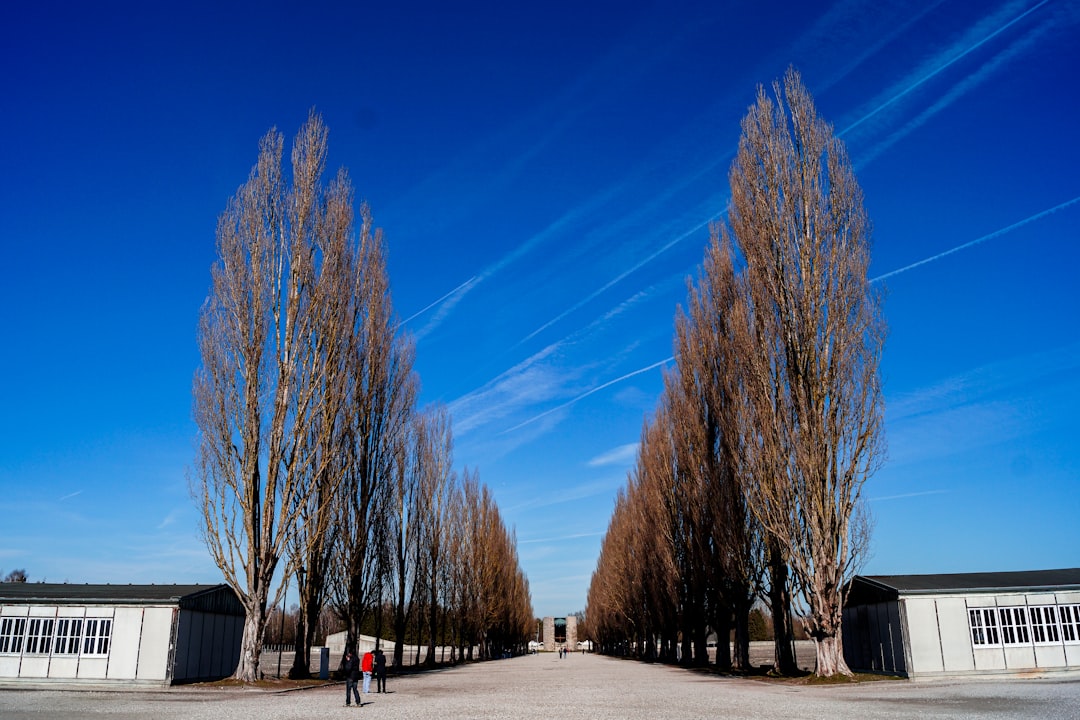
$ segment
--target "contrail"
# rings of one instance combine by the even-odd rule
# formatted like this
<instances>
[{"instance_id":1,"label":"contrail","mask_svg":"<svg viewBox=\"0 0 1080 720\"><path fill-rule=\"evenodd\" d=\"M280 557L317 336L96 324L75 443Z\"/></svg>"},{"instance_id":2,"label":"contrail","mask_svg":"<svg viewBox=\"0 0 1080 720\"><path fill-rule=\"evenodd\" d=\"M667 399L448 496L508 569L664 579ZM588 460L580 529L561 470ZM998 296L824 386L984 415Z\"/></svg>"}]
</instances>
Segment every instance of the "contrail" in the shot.
<instances>
[{"instance_id":1,"label":"contrail","mask_svg":"<svg viewBox=\"0 0 1080 720\"><path fill-rule=\"evenodd\" d=\"M442 302L456 293L470 286L479 280L481 276L474 275L458 286L404 320L399 323L399 327L409 322Z\"/></svg>"},{"instance_id":2,"label":"contrail","mask_svg":"<svg viewBox=\"0 0 1080 720\"><path fill-rule=\"evenodd\" d=\"M940 253L873 278L869 282L877 282L939 259L994 238L1047 216L1074 204L1080 202L1080 195L1053 207L1021 220L1006 227Z\"/></svg>"},{"instance_id":3,"label":"contrail","mask_svg":"<svg viewBox=\"0 0 1080 720\"><path fill-rule=\"evenodd\" d=\"M906 88L883 103L850 125L838 134L842 136L896 102L980 47L1050 1L1051 0L1043 0L1016 17L954 57L914 82Z\"/></svg>"},{"instance_id":4,"label":"contrail","mask_svg":"<svg viewBox=\"0 0 1080 720\"><path fill-rule=\"evenodd\" d=\"M668 358L631 372L602 384L581 394L554 408L550 409L499 433L500 435L512 432L573 404L593 394L613 385L640 374L664 365L675 359L672 355Z\"/></svg>"},{"instance_id":5,"label":"contrail","mask_svg":"<svg viewBox=\"0 0 1080 720\"><path fill-rule=\"evenodd\" d=\"M529 544L554 542L589 537L601 536L605 533L603 531L597 532L580 533L561 536L556 537L542 538L530 540L518 540L518 544Z\"/></svg>"},{"instance_id":6,"label":"contrail","mask_svg":"<svg viewBox=\"0 0 1080 720\"><path fill-rule=\"evenodd\" d=\"M555 317L527 335L515 344L516 347L530 340L568 315L580 308L643 267L675 245L698 232L703 228L718 219L719 214L700 222L688 230L682 233L636 264Z\"/></svg>"},{"instance_id":7,"label":"contrail","mask_svg":"<svg viewBox=\"0 0 1080 720\"><path fill-rule=\"evenodd\" d=\"M888 496L884 496L872 498L868 498L869 502L894 500L931 495L944 494L949 492L949 490L939 489L937 490L932 490L908 493Z\"/></svg>"}]
</instances>

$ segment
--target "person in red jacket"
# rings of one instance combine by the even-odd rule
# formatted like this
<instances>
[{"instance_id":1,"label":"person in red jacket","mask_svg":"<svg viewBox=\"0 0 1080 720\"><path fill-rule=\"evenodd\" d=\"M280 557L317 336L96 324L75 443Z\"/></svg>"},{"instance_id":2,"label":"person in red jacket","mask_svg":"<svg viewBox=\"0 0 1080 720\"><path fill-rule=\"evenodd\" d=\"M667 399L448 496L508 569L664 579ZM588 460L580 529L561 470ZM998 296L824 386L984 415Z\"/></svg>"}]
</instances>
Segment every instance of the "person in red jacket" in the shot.
<instances>
[{"instance_id":1,"label":"person in red jacket","mask_svg":"<svg viewBox=\"0 0 1080 720\"><path fill-rule=\"evenodd\" d=\"M373 652L369 651L362 656L361 668L363 673L363 693L368 694L369 692L374 662Z\"/></svg>"}]
</instances>

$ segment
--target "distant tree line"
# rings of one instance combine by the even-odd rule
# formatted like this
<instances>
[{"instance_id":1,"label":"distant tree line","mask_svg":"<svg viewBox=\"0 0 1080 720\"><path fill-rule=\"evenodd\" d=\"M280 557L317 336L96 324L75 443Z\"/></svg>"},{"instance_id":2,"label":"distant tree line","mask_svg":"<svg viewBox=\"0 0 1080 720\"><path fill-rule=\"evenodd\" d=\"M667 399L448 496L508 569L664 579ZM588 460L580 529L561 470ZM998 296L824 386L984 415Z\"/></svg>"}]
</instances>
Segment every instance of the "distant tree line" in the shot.
<instances>
[{"instance_id":1,"label":"distant tree line","mask_svg":"<svg viewBox=\"0 0 1080 720\"><path fill-rule=\"evenodd\" d=\"M433 649L437 638L453 638L454 659L470 658L474 644L483 658L527 642L532 614L528 582L519 566L514 535L506 529L491 494L474 471L454 472L451 420L444 407L419 408L413 342L398 329L385 266L385 244L366 204L354 215L354 192L345 170L324 181L328 129L313 112L291 146L291 180L282 171L283 136L272 129L260 142L258 162L218 219L211 291L201 311L198 338L202 362L193 382L194 414L200 434L191 490L204 518L203 536L213 558L247 610L236 678L256 681L269 613L285 594L284 578L300 591L294 674L306 675L314 637L325 607L334 610L352 641L369 625L399 643L393 662L400 666L402 641L411 633Z\"/></svg>"},{"instance_id":2,"label":"distant tree line","mask_svg":"<svg viewBox=\"0 0 1080 720\"><path fill-rule=\"evenodd\" d=\"M846 586L869 546L870 522L860 490L883 456L882 401L878 367L885 332L878 294L868 281L870 225L846 150L817 112L797 72L790 69L771 97L761 89L743 121L738 151L730 171L731 201L726 224L714 226L702 269L676 319L674 368L667 374L654 417L643 426L637 463L617 499L589 590L587 610L590 632L602 651L701 665L708 663L707 634L717 633L716 663L721 669L748 670L752 609L759 598L767 601L773 626L776 670L794 673L792 610L817 646L816 674L851 674L843 659L841 614Z\"/></svg>"}]
</instances>

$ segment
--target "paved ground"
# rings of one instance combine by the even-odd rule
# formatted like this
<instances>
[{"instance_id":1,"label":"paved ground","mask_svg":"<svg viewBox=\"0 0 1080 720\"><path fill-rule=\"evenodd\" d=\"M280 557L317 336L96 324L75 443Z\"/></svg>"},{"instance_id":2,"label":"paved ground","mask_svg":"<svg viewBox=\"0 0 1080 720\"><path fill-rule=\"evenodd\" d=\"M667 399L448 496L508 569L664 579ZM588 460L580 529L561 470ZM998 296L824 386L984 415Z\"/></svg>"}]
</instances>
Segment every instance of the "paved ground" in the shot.
<instances>
[{"instance_id":1,"label":"paved ground","mask_svg":"<svg viewBox=\"0 0 1080 720\"><path fill-rule=\"evenodd\" d=\"M918 718L924 720L963 718L1080 718L1080 679L1073 677L918 682L886 681L843 686L809 686L751 680L721 678L680 669L579 654L560 661L557 654L543 654L466 666L389 680L389 695L366 695L363 709L345 708L343 685L280 693L236 690L212 690L189 687L147 692L0 689L0 718L7 720L72 720L90 717L105 720L265 720L336 719L368 715L386 719L429 718L584 720L738 718L827 718L831 720L861 720L865 718Z\"/></svg>"}]
</instances>

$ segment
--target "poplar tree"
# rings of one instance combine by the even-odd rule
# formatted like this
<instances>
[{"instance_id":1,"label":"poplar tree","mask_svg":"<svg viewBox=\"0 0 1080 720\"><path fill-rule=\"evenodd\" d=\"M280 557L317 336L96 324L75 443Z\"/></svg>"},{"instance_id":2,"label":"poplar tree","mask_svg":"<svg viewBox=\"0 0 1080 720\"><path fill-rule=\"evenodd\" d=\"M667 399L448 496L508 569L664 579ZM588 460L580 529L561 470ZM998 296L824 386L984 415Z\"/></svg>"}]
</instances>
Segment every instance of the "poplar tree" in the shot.
<instances>
[{"instance_id":1,"label":"poplar tree","mask_svg":"<svg viewBox=\"0 0 1080 720\"><path fill-rule=\"evenodd\" d=\"M871 229L860 188L844 146L818 112L798 73L791 68L769 97L762 87L742 123L742 136L729 176L731 189L730 236L744 258L748 298L745 336L742 345L747 403L743 431L755 441L744 445L756 469L752 481L744 484L748 506L787 559L806 604L804 621L816 648L816 675L851 674L843 658L842 611L846 588L869 544L869 523L860 489L879 464L884 451L879 363L885 332L880 296L868 281Z\"/></svg>"}]
</instances>

